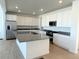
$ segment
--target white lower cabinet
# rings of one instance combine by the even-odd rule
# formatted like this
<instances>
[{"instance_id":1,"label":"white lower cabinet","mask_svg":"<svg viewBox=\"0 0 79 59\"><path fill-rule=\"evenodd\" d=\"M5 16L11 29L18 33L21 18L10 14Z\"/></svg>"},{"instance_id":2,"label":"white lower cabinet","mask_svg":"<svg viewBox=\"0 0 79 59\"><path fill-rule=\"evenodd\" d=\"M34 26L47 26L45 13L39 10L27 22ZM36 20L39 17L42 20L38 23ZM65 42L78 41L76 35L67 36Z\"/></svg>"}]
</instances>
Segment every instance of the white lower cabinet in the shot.
<instances>
[{"instance_id":1,"label":"white lower cabinet","mask_svg":"<svg viewBox=\"0 0 79 59\"><path fill-rule=\"evenodd\" d=\"M70 43L70 36L68 36L60 34L54 34L54 38L53 42L60 47L65 48L63 49L69 50L70 45L69 41Z\"/></svg>"}]
</instances>

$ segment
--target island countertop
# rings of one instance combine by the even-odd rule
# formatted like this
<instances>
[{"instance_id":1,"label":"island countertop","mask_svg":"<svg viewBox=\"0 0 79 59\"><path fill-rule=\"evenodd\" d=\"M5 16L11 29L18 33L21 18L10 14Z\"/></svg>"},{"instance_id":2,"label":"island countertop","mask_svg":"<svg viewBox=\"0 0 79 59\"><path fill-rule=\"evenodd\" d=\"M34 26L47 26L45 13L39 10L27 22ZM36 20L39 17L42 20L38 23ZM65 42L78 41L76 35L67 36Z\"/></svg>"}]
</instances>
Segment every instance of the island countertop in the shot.
<instances>
[{"instance_id":1,"label":"island countertop","mask_svg":"<svg viewBox=\"0 0 79 59\"><path fill-rule=\"evenodd\" d=\"M39 33L27 31L21 31L17 33L17 38L19 41L20 42L27 42L39 40L49 39L48 35L47 37L46 34Z\"/></svg>"}]
</instances>

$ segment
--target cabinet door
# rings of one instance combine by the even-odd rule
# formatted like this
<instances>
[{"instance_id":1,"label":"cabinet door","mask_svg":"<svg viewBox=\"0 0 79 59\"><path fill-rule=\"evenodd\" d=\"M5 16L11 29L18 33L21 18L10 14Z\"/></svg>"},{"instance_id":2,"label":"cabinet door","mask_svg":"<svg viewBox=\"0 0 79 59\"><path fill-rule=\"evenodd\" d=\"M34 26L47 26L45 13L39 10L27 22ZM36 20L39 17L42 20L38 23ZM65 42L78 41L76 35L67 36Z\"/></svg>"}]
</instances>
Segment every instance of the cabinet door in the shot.
<instances>
[{"instance_id":1,"label":"cabinet door","mask_svg":"<svg viewBox=\"0 0 79 59\"><path fill-rule=\"evenodd\" d=\"M61 11L61 13L57 13L57 26L60 27L62 26L62 15L63 17L62 13Z\"/></svg>"},{"instance_id":2,"label":"cabinet door","mask_svg":"<svg viewBox=\"0 0 79 59\"><path fill-rule=\"evenodd\" d=\"M31 25L34 26L39 26L39 19L37 18L32 18Z\"/></svg>"},{"instance_id":3,"label":"cabinet door","mask_svg":"<svg viewBox=\"0 0 79 59\"><path fill-rule=\"evenodd\" d=\"M51 14L53 13L50 14L42 15L42 26L49 26L49 22L52 21L56 21L57 16L55 15L57 14Z\"/></svg>"},{"instance_id":4,"label":"cabinet door","mask_svg":"<svg viewBox=\"0 0 79 59\"><path fill-rule=\"evenodd\" d=\"M54 34L54 40L53 40L55 44L59 46L68 50L70 46L70 36L68 36L60 34Z\"/></svg>"},{"instance_id":5,"label":"cabinet door","mask_svg":"<svg viewBox=\"0 0 79 59\"><path fill-rule=\"evenodd\" d=\"M71 10L64 10L66 11L62 11L58 13L57 14L57 26L60 27L71 27L71 21L72 19Z\"/></svg>"},{"instance_id":6,"label":"cabinet door","mask_svg":"<svg viewBox=\"0 0 79 59\"><path fill-rule=\"evenodd\" d=\"M16 17L18 16L14 15L7 14L7 20L14 21L16 21Z\"/></svg>"},{"instance_id":7,"label":"cabinet door","mask_svg":"<svg viewBox=\"0 0 79 59\"><path fill-rule=\"evenodd\" d=\"M44 27L45 26L49 26L49 20L47 15L43 15L42 18L42 26Z\"/></svg>"},{"instance_id":8,"label":"cabinet door","mask_svg":"<svg viewBox=\"0 0 79 59\"><path fill-rule=\"evenodd\" d=\"M32 18L30 17L21 16L17 16L17 25L22 25L31 26Z\"/></svg>"},{"instance_id":9,"label":"cabinet door","mask_svg":"<svg viewBox=\"0 0 79 59\"><path fill-rule=\"evenodd\" d=\"M71 27L71 17L72 19L71 14L71 10L69 10L62 13L62 27Z\"/></svg>"},{"instance_id":10,"label":"cabinet door","mask_svg":"<svg viewBox=\"0 0 79 59\"><path fill-rule=\"evenodd\" d=\"M53 14L53 13L47 16L49 16L49 21L56 21L57 19L57 14Z\"/></svg>"}]
</instances>

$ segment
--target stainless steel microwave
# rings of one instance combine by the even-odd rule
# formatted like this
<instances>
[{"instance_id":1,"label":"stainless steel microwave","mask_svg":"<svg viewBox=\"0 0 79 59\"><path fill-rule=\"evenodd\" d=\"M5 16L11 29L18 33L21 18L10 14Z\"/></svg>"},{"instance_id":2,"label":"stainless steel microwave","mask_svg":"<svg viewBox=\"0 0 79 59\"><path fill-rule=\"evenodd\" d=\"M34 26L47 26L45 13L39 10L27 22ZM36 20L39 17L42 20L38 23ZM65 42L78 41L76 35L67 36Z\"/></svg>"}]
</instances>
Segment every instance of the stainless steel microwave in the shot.
<instances>
[{"instance_id":1,"label":"stainless steel microwave","mask_svg":"<svg viewBox=\"0 0 79 59\"><path fill-rule=\"evenodd\" d=\"M57 25L57 21L50 21L49 24L49 26L56 26Z\"/></svg>"}]
</instances>

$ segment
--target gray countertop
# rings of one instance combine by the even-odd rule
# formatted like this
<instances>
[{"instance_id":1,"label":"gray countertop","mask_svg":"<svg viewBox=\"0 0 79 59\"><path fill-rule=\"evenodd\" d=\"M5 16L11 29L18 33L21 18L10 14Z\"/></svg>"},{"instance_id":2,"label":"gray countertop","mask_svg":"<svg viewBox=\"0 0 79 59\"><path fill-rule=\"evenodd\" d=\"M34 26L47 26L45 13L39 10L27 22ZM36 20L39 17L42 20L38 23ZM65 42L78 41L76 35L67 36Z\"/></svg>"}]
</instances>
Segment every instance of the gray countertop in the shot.
<instances>
[{"instance_id":1,"label":"gray countertop","mask_svg":"<svg viewBox=\"0 0 79 59\"><path fill-rule=\"evenodd\" d=\"M42 40L50 38L44 34L40 33L31 32L25 31L21 31L23 32L18 32L17 34L17 38L19 41L20 42L29 42L31 41Z\"/></svg>"},{"instance_id":2,"label":"gray countertop","mask_svg":"<svg viewBox=\"0 0 79 59\"><path fill-rule=\"evenodd\" d=\"M58 31L62 32L66 32L70 33L71 31L71 27L57 27L51 26L49 27L43 27L43 29L54 31L57 31L60 32Z\"/></svg>"},{"instance_id":3,"label":"gray countertop","mask_svg":"<svg viewBox=\"0 0 79 59\"><path fill-rule=\"evenodd\" d=\"M69 27L56 27L50 26L52 27L43 27L43 30L46 31L50 31L54 33L55 34L56 33L69 36L71 35L71 28Z\"/></svg>"}]
</instances>

